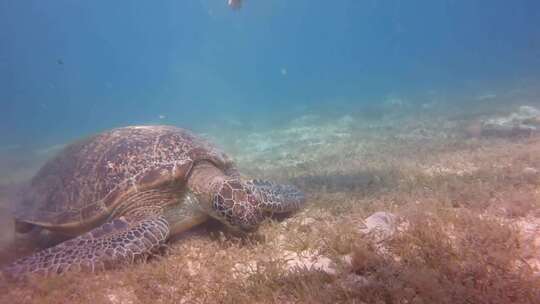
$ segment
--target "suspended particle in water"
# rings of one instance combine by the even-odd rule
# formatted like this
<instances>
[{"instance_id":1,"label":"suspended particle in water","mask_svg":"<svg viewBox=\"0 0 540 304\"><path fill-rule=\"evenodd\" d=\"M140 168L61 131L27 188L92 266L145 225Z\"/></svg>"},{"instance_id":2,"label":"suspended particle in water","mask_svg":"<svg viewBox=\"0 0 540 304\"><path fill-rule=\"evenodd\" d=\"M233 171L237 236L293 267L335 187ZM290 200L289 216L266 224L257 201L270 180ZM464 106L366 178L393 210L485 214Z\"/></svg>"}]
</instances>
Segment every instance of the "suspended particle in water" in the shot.
<instances>
[{"instance_id":1,"label":"suspended particle in water","mask_svg":"<svg viewBox=\"0 0 540 304\"><path fill-rule=\"evenodd\" d=\"M286 68L281 68L280 72L282 76L286 76L288 72Z\"/></svg>"},{"instance_id":2,"label":"suspended particle in water","mask_svg":"<svg viewBox=\"0 0 540 304\"><path fill-rule=\"evenodd\" d=\"M162 120L166 118L166 116L162 114L161 114L158 116L160 120Z\"/></svg>"},{"instance_id":3,"label":"suspended particle in water","mask_svg":"<svg viewBox=\"0 0 540 304\"><path fill-rule=\"evenodd\" d=\"M228 0L228 5L233 9L237 9L241 8L242 2L241 0Z\"/></svg>"}]
</instances>

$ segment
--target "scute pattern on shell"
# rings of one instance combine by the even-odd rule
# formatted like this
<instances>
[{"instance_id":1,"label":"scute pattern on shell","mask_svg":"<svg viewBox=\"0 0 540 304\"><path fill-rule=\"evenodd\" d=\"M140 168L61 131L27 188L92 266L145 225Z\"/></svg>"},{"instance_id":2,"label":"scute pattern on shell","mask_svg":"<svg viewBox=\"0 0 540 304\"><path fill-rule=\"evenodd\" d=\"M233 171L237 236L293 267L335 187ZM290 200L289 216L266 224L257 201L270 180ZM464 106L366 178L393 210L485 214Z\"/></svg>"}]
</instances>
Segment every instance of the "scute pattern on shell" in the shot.
<instances>
[{"instance_id":1,"label":"scute pattern on shell","mask_svg":"<svg viewBox=\"0 0 540 304\"><path fill-rule=\"evenodd\" d=\"M32 180L30 187L17 206L16 217L22 220L33 222L37 221L51 224L82 223L90 217L109 212L120 196L127 191L135 191L142 187L176 181L182 183L195 161L208 160L225 171L233 169L232 161L221 151L205 140L184 129L168 126L132 126L107 131L68 146L56 157L49 161Z\"/></svg>"}]
</instances>

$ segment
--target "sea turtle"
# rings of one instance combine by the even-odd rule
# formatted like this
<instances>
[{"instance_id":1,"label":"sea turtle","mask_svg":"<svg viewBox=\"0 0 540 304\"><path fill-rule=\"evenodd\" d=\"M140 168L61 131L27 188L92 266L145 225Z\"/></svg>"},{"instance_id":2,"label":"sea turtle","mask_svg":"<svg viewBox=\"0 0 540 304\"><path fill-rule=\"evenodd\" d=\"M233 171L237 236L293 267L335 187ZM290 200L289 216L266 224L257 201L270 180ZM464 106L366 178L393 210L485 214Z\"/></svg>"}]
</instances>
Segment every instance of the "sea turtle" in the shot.
<instances>
[{"instance_id":1,"label":"sea turtle","mask_svg":"<svg viewBox=\"0 0 540 304\"><path fill-rule=\"evenodd\" d=\"M180 233L213 217L229 227L242 231L253 231L266 216L273 213L287 213L299 209L304 202L304 194L293 186L258 180L242 180L231 159L207 141L186 130L170 126L132 126L110 130L69 145L40 169L18 204L15 214L17 232L28 232L32 226L69 235L74 238L16 261L3 269L8 276L18 278L30 273L57 274L73 269L94 271L133 262L149 256L173 235Z\"/></svg>"}]
</instances>

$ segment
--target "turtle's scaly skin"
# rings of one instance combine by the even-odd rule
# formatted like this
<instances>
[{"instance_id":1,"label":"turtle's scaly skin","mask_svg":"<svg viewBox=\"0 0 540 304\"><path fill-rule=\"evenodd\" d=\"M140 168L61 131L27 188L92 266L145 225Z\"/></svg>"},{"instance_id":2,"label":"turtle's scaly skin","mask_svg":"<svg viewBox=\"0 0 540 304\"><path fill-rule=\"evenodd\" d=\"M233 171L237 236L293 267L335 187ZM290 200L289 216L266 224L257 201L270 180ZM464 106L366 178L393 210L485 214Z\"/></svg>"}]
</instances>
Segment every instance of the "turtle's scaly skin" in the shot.
<instances>
[{"instance_id":1,"label":"turtle's scaly skin","mask_svg":"<svg viewBox=\"0 0 540 304\"><path fill-rule=\"evenodd\" d=\"M249 191L254 193L258 200L260 209L270 212L281 213L286 213L295 211L301 208L305 199L295 186L278 184L270 181L256 179L248 181L245 184Z\"/></svg>"},{"instance_id":2,"label":"turtle's scaly skin","mask_svg":"<svg viewBox=\"0 0 540 304\"><path fill-rule=\"evenodd\" d=\"M20 277L35 272L47 274L60 273L72 269L101 269L132 262L147 256L162 245L172 235L183 231L205 221L211 216L233 228L246 231L254 230L268 213L289 212L299 209L305 200L303 194L294 187L255 180L245 182L241 180L232 162L226 155L209 143L186 130L165 126L141 126L115 129L94 136L68 146L38 172L18 207L16 217L19 224L30 224L78 237L17 261L6 268L4 272L13 277Z\"/></svg>"}]
</instances>

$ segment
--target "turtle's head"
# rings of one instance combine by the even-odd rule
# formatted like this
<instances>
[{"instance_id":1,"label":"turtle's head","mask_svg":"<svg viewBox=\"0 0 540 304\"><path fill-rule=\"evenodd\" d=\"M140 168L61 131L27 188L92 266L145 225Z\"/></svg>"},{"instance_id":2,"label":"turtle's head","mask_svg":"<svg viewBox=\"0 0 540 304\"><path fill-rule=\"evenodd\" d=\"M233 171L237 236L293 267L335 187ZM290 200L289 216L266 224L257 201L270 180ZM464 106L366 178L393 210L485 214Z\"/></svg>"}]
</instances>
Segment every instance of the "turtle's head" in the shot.
<instances>
[{"instance_id":1,"label":"turtle's head","mask_svg":"<svg viewBox=\"0 0 540 304\"><path fill-rule=\"evenodd\" d=\"M223 181L219 190L215 195L212 204L213 210L217 218L226 225L234 230L239 230L245 232L253 232L258 226L263 219L263 212L260 207L260 201L249 188L244 185L240 180L232 178Z\"/></svg>"},{"instance_id":2,"label":"turtle's head","mask_svg":"<svg viewBox=\"0 0 540 304\"><path fill-rule=\"evenodd\" d=\"M249 186L234 175L227 175L219 168L212 163L206 161L202 161L194 166L187 181L187 186L197 198L200 208L209 215L233 229L248 232L256 229L264 217L264 213L261 207L261 200L252 190Z\"/></svg>"}]
</instances>

